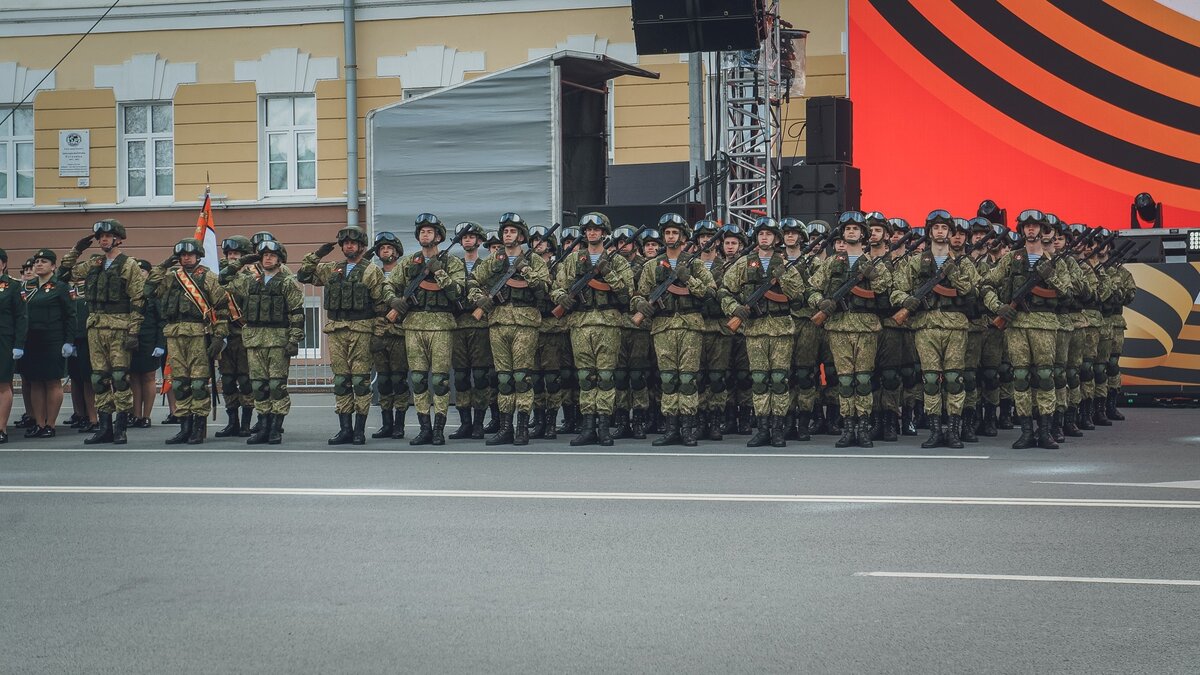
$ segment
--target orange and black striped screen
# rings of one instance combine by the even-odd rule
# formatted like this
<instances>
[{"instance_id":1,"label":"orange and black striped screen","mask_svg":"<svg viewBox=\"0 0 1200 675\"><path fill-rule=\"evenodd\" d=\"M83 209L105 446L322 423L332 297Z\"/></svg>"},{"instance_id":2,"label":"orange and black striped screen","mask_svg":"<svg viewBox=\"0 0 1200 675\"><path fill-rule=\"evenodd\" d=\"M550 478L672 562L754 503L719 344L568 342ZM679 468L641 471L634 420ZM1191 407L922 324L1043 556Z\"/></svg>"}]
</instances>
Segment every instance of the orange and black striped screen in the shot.
<instances>
[{"instance_id":1,"label":"orange and black striped screen","mask_svg":"<svg viewBox=\"0 0 1200 675\"><path fill-rule=\"evenodd\" d=\"M862 169L862 206L916 222L933 208L945 208L958 215L972 215L980 201L990 198L1014 214L1027 207L1052 211L1065 220L1115 228L1129 227L1129 205L1134 194L1147 191L1164 204L1164 227L1200 227L1200 21L1152 0L850 0L849 84L854 106L854 163Z\"/></svg>"}]
</instances>

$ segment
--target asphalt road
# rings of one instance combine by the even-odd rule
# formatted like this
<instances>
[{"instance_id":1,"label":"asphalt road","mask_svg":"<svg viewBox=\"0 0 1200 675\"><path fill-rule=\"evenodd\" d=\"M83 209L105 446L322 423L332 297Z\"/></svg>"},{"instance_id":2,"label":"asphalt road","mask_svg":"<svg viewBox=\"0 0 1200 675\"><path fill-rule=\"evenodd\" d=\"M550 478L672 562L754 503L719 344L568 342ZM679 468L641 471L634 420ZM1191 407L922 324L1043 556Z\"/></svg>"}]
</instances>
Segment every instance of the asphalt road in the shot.
<instances>
[{"instance_id":1,"label":"asphalt road","mask_svg":"<svg viewBox=\"0 0 1200 675\"><path fill-rule=\"evenodd\" d=\"M201 448L162 446L172 427L132 430L125 448L85 448L74 432L49 441L25 441L18 432L0 451L0 673L752 671L879 673L1046 672L1196 673L1200 657L1200 441L1195 411L1127 410L1128 420L1052 451L1008 449L1015 432L959 450L921 451L917 437L867 450L835 451L832 436L767 452L747 450L744 436L691 449L653 449L647 440L579 451L558 440L517 448L486 448L479 440L417 451L404 441L332 448L323 443L335 423L328 396L305 395L288 421L284 445L258 451L235 440L213 440Z\"/></svg>"}]
</instances>

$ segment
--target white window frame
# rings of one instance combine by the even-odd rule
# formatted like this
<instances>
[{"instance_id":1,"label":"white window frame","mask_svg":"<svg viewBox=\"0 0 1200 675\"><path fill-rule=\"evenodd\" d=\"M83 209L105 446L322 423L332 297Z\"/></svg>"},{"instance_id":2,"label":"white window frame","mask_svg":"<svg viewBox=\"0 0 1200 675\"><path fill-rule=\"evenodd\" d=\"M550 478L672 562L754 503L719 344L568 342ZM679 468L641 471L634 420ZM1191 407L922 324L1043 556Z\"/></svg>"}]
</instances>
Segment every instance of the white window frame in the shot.
<instances>
[{"instance_id":1,"label":"white window frame","mask_svg":"<svg viewBox=\"0 0 1200 675\"><path fill-rule=\"evenodd\" d=\"M324 345L324 334L323 296L318 294L312 295L307 294L310 290L315 292L317 288L306 284L304 288L306 293L303 299L303 308L305 323L305 340L307 340L310 329L316 341L315 345L304 344L304 339L299 347L297 359L307 359L312 360L321 359Z\"/></svg>"},{"instance_id":2,"label":"white window frame","mask_svg":"<svg viewBox=\"0 0 1200 675\"><path fill-rule=\"evenodd\" d=\"M258 109L259 121L259 173L260 195L264 197L315 197L317 193L318 177L316 98L314 94L297 93L293 94L265 95L260 96ZM294 108L293 102L293 123L289 125L270 126L268 115L269 101L279 99L300 99L307 98L312 100L314 113L312 124L299 125L295 123ZM283 134L288 136L287 187L283 189L272 189L270 168L272 163L270 153L270 137L276 134ZM298 135L312 133L313 141L313 188L297 188L299 162L296 151Z\"/></svg>"},{"instance_id":3,"label":"white window frame","mask_svg":"<svg viewBox=\"0 0 1200 675\"><path fill-rule=\"evenodd\" d=\"M169 100L125 101L119 105L117 154L118 164L118 184L119 198L122 203L149 204L159 204L174 203L177 184L174 157L174 117L173 102ZM129 195L128 143L137 141L145 142L145 195ZM171 144L171 193L166 195L157 195L157 171L166 167L159 167L156 162L156 143L168 140ZM126 133L126 117L129 109L144 106L147 112L147 129L145 133ZM154 106L165 106L171 110L171 122L169 131L153 131L153 110Z\"/></svg>"},{"instance_id":4,"label":"white window frame","mask_svg":"<svg viewBox=\"0 0 1200 675\"><path fill-rule=\"evenodd\" d=\"M0 121L9 116L11 110L11 117L0 126L0 153L3 153L5 180L4 197L0 197L0 205L8 206L33 204L36 191L36 182L33 187L34 193L26 197L17 197L18 170L17 165L18 146L27 145L30 158L34 157L34 140L32 116L29 135L15 135L15 129L17 110L27 110L33 113L33 107L29 105L17 106L0 106ZM31 177L36 181L36 162L31 169Z\"/></svg>"}]
</instances>

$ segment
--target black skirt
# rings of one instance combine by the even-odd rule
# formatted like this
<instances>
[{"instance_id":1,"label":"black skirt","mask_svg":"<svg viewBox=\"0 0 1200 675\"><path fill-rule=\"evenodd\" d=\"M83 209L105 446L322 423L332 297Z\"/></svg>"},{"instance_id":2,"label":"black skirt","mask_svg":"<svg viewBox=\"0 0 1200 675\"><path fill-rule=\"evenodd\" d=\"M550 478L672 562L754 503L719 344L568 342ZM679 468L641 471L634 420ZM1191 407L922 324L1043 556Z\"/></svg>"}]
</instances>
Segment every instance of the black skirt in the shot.
<instances>
[{"instance_id":1,"label":"black skirt","mask_svg":"<svg viewBox=\"0 0 1200 675\"><path fill-rule=\"evenodd\" d=\"M30 330L27 337L25 355L17 364L23 380L32 381L47 381L60 380L66 375L66 360L62 356L63 336L56 332Z\"/></svg>"}]
</instances>

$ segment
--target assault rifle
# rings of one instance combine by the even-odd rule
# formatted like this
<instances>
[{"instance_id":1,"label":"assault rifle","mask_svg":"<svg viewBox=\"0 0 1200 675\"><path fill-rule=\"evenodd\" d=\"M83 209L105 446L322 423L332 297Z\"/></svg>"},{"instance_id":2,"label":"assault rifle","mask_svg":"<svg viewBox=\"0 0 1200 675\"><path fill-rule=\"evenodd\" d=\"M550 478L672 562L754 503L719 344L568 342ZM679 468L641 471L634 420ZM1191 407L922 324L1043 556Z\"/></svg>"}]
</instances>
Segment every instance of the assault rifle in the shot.
<instances>
[{"instance_id":1,"label":"assault rifle","mask_svg":"<svg viewBox=\"0 0 1200 675\"><path fill-rule=\"evenodd\" d=\"M573 302L585 288L590 286L596 289L596 284L604 284L596 280L600 264L611 260L619 252L615 249L603 253L596 263L589 271L579 278L568 288L567 296ZM559 304L552 309L552 315L559 319L568 311L563 305ZM651 229L651 225L642 225L631 238L634 242L646 229ZM603 287L597 290L605 290Z\"/></svg>"},{"instance_id":2,"label":"assault rifle","mask_svg":"<svg viewBox=\"0 0 1200 675\"><path fill-rule=\"evenodd\" d=\"M491 287L487 296L489 300L495 301L507 286L512 285L518 288L528 284L524 282L515 282L511 280L521 265L529 260L533 252L533 246L531 241L525 252L516 260L511 263L507 272L500 277ZM485 313L482 308L476 308L471 315L477 320L482 320ZM543 236L548 239L562 224L556 222L553 227Z\"/></svg>"},{"instance_id":3,"label":"assault rifle","mask_svg":"<svg viewBox=\"0 0 1200 675\"><path fill-rule=\"evenodd\" d=\"M923 302L932 292L951 297L958 295L957 289L947 288L941 285L948 275L948 269L944 264L941 269L927 281L913 291L911 295L919 301ZM995 236L990 231L985 237L977 242L967 242L961 257L969 256L974 249L988 243ZM905 325L911 313L907 308L901 308L891 317L899 325Z\"/></svg>"},{"instance_id":4,"label":"assault rifle","mask_svg":"<svg viewBox=\"0 0 1200 675\"><path fill-rule=\"evenodd\" d=\"M910 230L898 243L902 244L904 248L903 253L886 261L894 270L895 265L912 254L917 252L919 246L923 241L923 236L919 236L917 232Z\"/></svg>"},{"instance_id":5,"label":"assault rifle","mask_svg":"<svg viewBox=\"0 0 1200 675\"><path fill-rule=\"evenodd\" d=\"M719 240L714 235L705 243L695 255L689 255L685 258L687 251L696 243L694 239L687 242L681 251L675 267L671 269L668 275L647 297L647 303L653 307L659 305L663 295L668 292L675 294L687 294L686 288L683 292L672 290L678 278L678 272L681 266L690 264L693 258L708 251ZM634 326L640 326L646 317L640 312L635 312L631 318Z\"/></svg>"},{"instance_id":6,"label":"assault rifle","mask_svg":"<svg viewBox=\"0 0 1200 675\"><path fill-rule=\"evenodd\" d=\"M847 295L853 291L857 286L866 276L860 268L858 272L849 274L845 282L834 291L828 298L836 303L841 301ZM811 318L812 322L818 326L822 326L829 317L826 312L818 310ZM903 238L894 244L890 244L888 248L888 254L899 248L904 242Z\"/></svg>"},{"instance_id":7,"label":"assault rifle","mask_svg":"<svg viewBox=\"0 0 1200 675\"><path fill-rule=\"evenodd\" d=\"M561 251L559 253L550 264L549 268L552 275L556 267L572 252L578 247L583 238L581 237L572 240L572 243Z\"/></svg>"},{"instance_id":8,"label":"assault rifle","mask_svg":"<svg viewBox=\"0 0 1200 675\"><path fill-rule=\"evenodd\" d=\"M774 294L771 289L777 279L774 275L767 274L765 279L751 293L743 304L751 308L765 297L770 300L777 302L787 302L787 298L781 294ZM733 332L738 331L743 322L740 318L735 316L728 321L726 325L729 330ZM795 266L804 259L804 256L798 256L782 265L781 272ZM752 255L756 249L752 249Z\"/></svg>"},{"instance_id":9,"label":"assault rifle","mask_svg":"<svg viewBox=\"0 0 1200 675\"><path fill-rule=\"evenodd\" d=\"M1107 260L1097 266L1097 270L1117 265L1136 258L1147 245L1151 242L1148 238L1140 244L1135 251L1133 248L1134 244L1132 240L1129 240L1129 246L1123 246L1112 254Z\"/></svg>"},{"instance_id":10,"label":"assault rifle","mask_svg":"<svg viewBox=\"0 0 1200 675\"><path fill-rule=\"evenodd\" d=\"M429 269L428 264L430 259L426 258L421 270L417 273L405 288L403 294L400 298L406 305L412 306L416 293L419 288L424 288L427 290L437 290L436 285L426 281L429 274ZM463 234L457 234L451 241L448 247L439 251L436 257L441 257L451 248L460 242Z\"/></svg>"}]
</instances>

